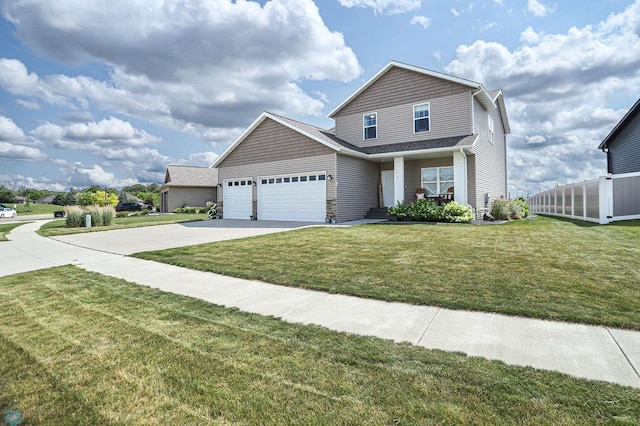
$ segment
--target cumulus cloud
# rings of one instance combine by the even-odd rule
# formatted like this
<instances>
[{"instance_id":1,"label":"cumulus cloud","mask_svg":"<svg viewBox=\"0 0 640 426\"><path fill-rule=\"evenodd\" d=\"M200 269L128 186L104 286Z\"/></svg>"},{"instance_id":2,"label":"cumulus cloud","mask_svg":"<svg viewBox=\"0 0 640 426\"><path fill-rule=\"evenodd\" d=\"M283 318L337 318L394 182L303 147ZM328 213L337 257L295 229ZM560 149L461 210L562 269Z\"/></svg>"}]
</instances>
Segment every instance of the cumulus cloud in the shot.
<instances>
[{"instance_id":1,"label":"cumulus cloud","mask_svg":"<svg viewBox=\"0 0 640 426\"><path fill-rule=\"evenodd\" d=\"M29 133L34 137L51 143L58 148L67 148L79 150L95 151L107 148L116 148L120 146L128 146L139 147L159 142L161 138L148 134L145 130L135 129L130 123L111 116L109 119L104 119L98 122L78 123L62 126L50 123L42 124Z\"/></svg>"},{"instance_id":2,"label":"cumulus cloud","mask_svg":"<svg viewBox=\"0 0 640 426\"><path fill-rule=\"evenodd\" d=\"M529 27L520 35L524 45L512 51L502 44L480 40L468 46L462 45L457 49L456 58L445 68L447 72L482 82L490 89L499 88L504 90L512 131L509 141L510 185L514 190L536 190L540 187L546 188L556 184L596 177L606 171L605 156L595 148L623 115L626 109L608 107L607 102L622 93L640 93L640 0L621 12L611 15L601 23L580 28L573 27L563 34L548 34L536 33Z\"/></svg>"},{"instance_id":3,"label":"cumulus cloud","mask_svg":"<svg viewBox=\"0 0 640 426\"><path fill-rule=\"evenodd\" d=\"M427 29L430 25L430 21L428 17L419 15L417 15L412 18L411 23L411 24L415 24L420 25L425 29Z\"/></svg>"},{"instance_id":4,"label":"cumulus cloud","mask_svg":"<svg viewBox=\"0 0 640 426\"><path fill-rule=\"evenodd\" d=\"M108 81L99 81L90 77L57 75L41 76L29 72L20 61L5 58L0 65L0 84L13 94L36 96L48 102L73 102L85 107L90 104L109 111L137 116L177 128L193 123L209 127L244 127L264 109L298 115L319 115L325 103L300 89L299 82L304 79L349 81L360 75L361 69L354 52L345 44L342 34L330 31L324 23L314 2L310 0L270 0L262 6L256 2L217 0L170 0L160 3L150 3L142 0L119 2L113 7L97 7L90 2L81 4L71 0L34 0L27 3L6 1L2 6L2 14L15 25L17 34L24 42L50 57L74 64L94 61L107 64L112 72ZM389 4L391 11L401 7Z\"/></svg>"},{"instance_id":5,"label":"cumulus cloud","mask_svg":"<svg viewBox=\"0 0 640 426\"><path fill-rule=\"evenodd\" d=\"M0 115L0 158L21 161L37 161L46 159L46 155L38 148L39 144L26 135L20 127L16 125L14 121L10 118Z\"/></svg>"},{"instance_id":6,"label":"cumulus cloud","mask_svg":"<svg viewBox=\"0 0 640 426\"><path fill-rule=\"evenodd\" d=\"M353 7L368 7L373 9L375 14L379 14L381 15L385 13L392 14L402 14L420 8L421 4L421 0L338 0L342 6L350 8Z\"/></svg>"},{"instance_id":7,"label":"cumulus cloud","mask_svg":"<svg viewBox=\"0 0 640 426\"><path fill-rule=\"evenodd\" d=\"M527 10L535 16L540 16L538 17L544 16L551 12L551 10L548 6L544 5L541 1L537 0L528 0L527 6Z\"/></svg>"},{"instance_id":8,"label":"cumulus cloud","mask_svg":"<svg viewBox=\"0 0 640 426\"><path fill-rule=\"evenodd\" d=\"M24 142L28 140L22 129L16 125L14 121L10 118L4 116L0 116L0 141L11 142Z\"/></svg>"},{"instance_id":9,"label":"cumulus cloud","mask_svg":"<svg viewBox=\"0 0 640 426\"><path fill-rule=\"evenodd\" d=\"M33 110L40 110L41 108L40 104L37 102L33 101L29 101L21 99L16 99L16 103L26 109Z\"/></svg>"}]
</instances>

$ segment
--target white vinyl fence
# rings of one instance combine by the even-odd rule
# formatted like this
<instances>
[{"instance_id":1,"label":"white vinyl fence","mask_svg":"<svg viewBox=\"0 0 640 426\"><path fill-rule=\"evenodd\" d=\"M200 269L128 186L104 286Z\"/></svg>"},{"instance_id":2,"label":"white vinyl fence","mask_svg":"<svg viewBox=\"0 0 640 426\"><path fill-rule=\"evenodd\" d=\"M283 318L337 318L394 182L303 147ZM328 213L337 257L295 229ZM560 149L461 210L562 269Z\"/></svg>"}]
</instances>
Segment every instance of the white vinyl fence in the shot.
<instances>
[{"instance_id":1,"label":"white vinyl fence","mask_svg":"<svg viewBox=\"0 0 640 426\"><path fill-rule=\"evenodd\" d=\"M537 213L595 222L602 224L623 220L640 219L640 172L632 173L602 176L596 179L568 185L541 192L528 198L528 202L533 213Z\"/></svg>"}]
</instances>

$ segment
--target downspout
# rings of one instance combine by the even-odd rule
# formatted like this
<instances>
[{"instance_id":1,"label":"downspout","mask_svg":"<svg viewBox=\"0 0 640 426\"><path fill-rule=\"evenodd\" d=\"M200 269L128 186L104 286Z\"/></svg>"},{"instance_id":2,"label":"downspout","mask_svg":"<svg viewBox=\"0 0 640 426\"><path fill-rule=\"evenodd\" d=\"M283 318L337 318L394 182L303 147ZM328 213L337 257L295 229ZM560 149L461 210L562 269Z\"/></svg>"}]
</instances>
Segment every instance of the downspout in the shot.
<instances>
[{"instance_id":1,"label":"downspout","mask_svg":"<svg viewBox=\"0 0 640 426\"><path fill-rule=\"evenodd\" d=\"M468 193L464 195L467 202L466 204L469 205L468 188L468 163L466 153L465 153L463 148L460 148L460 152L463 157L465 160L464 174L465 190Z\"/></svg>"}]
</instances>

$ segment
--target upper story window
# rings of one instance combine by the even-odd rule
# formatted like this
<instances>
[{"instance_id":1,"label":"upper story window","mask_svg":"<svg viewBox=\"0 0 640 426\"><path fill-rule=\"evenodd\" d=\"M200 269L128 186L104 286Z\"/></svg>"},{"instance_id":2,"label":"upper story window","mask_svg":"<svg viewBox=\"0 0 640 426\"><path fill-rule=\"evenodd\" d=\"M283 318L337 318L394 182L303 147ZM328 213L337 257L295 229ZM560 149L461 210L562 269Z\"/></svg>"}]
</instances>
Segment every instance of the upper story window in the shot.
<instances>
[{"instance_id":1,"label":"upper story window","mask_svg":"<svg viewBox=\"0 0 640 426\"><path fill-rule=\"evenodd\" d=\"M492 118L490 117L488 117L488 122L489 140L491 143L495 143L495 139L494 122Z\"/></svg>"},{"instance_id":2,"label":"upper story window","mask_svg":"<svg viewBox=\"0 0 640 426\"><path fill-rule=\"evenodd\" d=\"M430 131L430 103L422 103L424 104L415 105L413 106L414 120L414 133L428 131Z\"/></svg>"},{"instance_id":3,"label":"upper story window","mask_svg":"<svg viewBox=\"0 0 640 426\"><path fill-rule=\"evenodd\" d=\"M377 113L368 113L363 116L363 139L367 140L368 139L373 139L377 138Z\"/></svg>"}]
</instances>

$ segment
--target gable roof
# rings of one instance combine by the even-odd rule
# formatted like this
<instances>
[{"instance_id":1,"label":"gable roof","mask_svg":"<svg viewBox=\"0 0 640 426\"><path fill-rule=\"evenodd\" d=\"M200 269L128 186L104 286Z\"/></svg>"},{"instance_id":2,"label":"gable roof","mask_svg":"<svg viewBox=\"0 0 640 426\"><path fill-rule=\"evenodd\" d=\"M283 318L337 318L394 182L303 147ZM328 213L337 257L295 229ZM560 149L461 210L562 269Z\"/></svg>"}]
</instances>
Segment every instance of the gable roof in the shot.
<instances>
[{"instance_id":1,"label":"gable roof","mask_svg":"<svg viewBox=\"0 0 640 426\"><path fill-rule=\"evenodd\" d=\"M633 105L630 109L605 138L597 148L603 150L608 148L610 141L611 143L620 132L640 111L640 99Z\"/></svg>"},{"instance_id":2,"label":"gable roof","mask_svg":"<svg viewBox=\"0 0 640 426\"><path fill-rule=\"evenodd\" d=\"M331 119L341 110L354 99L372 85L392 68L399 68L419 73L425 75L460 84L476 90L473 94L487 110L496 108L494 101L482 84L477 82L427 69L414 66L395 61L392 61L383 68L360 87L328 114Z\"/></svg>"},{"instance_id":3,"label":"gable roof","mask_svg":"<svg viewBox=\"0 0 640 426\"><path fill-rule=\"evenodd\" d=\"M166 171L164 184L161 186L184 186L207 187L215 187L218 182L218 173L217 169L206 167L168 165Z\"/></svg>"},{"instance_id":4,"label":"gable roof","mask_svg":"<svg viewBox=\"0 0 640 426\"><path fill-rule=\"evenodd\" d=\"M241 135L238 139L227 148L216 160L211 167L218 167L226 157L263 122L267 119L270 119L333 150L337 152L343 152L357 156L364 156L362 150L354 145L348 143L339 139L329 131L317 127L275 114L267 112L263 112Z\"/></svg>"}]
</instances>

